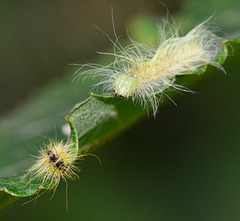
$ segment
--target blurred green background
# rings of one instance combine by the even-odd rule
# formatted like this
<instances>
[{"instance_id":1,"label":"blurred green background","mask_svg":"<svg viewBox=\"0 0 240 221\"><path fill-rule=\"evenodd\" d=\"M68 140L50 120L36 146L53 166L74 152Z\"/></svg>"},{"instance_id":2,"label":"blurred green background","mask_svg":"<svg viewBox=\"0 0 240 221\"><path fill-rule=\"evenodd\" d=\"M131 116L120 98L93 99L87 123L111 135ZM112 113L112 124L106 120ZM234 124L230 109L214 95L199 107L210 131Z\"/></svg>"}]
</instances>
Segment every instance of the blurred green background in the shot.
<instances>
[{"instance_id":1,"label":"blurred green background","mask_svg":"<svg viewBox=\"0 0 240 221\"><path fill-rule=\"evenodd\" d=\"M110 220L143 220L198 221L207 220L234 221L240 220L240 103L239 99L240 76L239 51L235 51L234 56L230 56L224 65L227 75L213 68L201 76L193 76L199 79L199 83L191 88L199 94L187 94L174 99L178 106L171 104L160 109L156 119L148 118L110 143L93 150L102 160L102 167L95 158L87 157L81 164L82 171L78 182L68 182L69 213L66 213L65 183L61 183L54 197L50 200L52 193L46 193L36 201L23 205L29 198L22 200L0 212L0 220ZM9 176L21 172L28 167L31 162L28 154L46 139L41 136L53 137L65 137L61 129L65 123L64 118L75 104L83 100L88 96L90 81L83 83L79 81L71 82L75 69L68 63L106 62L95 52L109 50L112 46L108 39L92 25L95 24L112 37L111 5L114 9L114 17L117 33L126 36L127 30L134 39L143 39L138 24L150 20L154 25L159 17L166 15L166 10L158 0L98 1L60 1L0 1L1 46L0 87L0 177ZM220 34L227 37L240 35L240 5L238 0L224 1L211 0L207 1L171 1L164 2L177 21L183 22L188 21L189 27L202 21L213 14L222 32ZM153 30L148 26L149 30L145 31L146 35Z\"/></svg>"}]
</instances>

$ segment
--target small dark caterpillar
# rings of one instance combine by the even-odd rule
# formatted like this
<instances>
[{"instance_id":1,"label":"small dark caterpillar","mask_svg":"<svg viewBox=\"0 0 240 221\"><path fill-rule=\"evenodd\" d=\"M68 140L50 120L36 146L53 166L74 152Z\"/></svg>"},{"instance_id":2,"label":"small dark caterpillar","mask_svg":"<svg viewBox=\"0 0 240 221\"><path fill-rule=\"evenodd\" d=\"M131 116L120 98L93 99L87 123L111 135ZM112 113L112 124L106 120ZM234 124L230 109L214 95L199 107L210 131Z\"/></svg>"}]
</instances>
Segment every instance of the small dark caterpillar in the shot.
<instances>
[{"instance_id":1,"label":"small dark caterpillar","mask_svg":"<svg viewBox=\"0 0 240 221\"><path fill-rule=\"evenodd\" d=\"M54 184L58 185L61 178L65 180L68 179L74 180L79 176L74 172L79 170L74 164L78 157L73 150L71 142L69 141L65 143L62 141L56 142L50 139L49 143L44 145L39 151L39 156L36 156L37 159L34 165L28 170L28 174L35 178L41 179L43 183Z\"/></svg>"}]
</instances>

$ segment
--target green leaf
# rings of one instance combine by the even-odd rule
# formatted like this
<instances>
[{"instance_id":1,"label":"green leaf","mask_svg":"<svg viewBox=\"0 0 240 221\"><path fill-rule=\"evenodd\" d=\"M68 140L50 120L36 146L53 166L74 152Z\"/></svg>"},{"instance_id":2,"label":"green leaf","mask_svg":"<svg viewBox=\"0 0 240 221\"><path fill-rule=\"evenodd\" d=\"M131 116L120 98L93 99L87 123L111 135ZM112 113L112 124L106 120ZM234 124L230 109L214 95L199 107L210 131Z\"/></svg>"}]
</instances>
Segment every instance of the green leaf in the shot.
<instances>
[{"instance_id":1,"label":"green leaf","mask_svg":"<svg viewBox=\"0 0 240 221\"><path fill-rule=\"evenodd\" d=\"M240 42L240 38L235 38L237 39L232 39L226 40L222 42L222 52L218 55L217 59L217 63L221 64L220 65L224 63L228 55L233 53L233 49L237 49L235 48L239 47Z\"/></svg>"},{"instance_id":2,"label":"green leaf","mask_svg":"<svg viewBox=\"0 0 240 221\"><path fill-rule=\"evenodd\" d=\"M71 130L74 144L73 149L83 151L92 144L98 144L103 143L112 138L133 125L148 112L151 113L151 109L144 110L141 104L133 103L132 99L122 99L112 95L100 95L91 93L89 98L75 107L66 118L69 123ZM54 188L55 184L44 184L39 180L33 180L27 176L24 178L16 176L16 177L5 178L0 180L0 190L17 197L24 197L33 195L37 193L42 189L50 189ZM227 40L222 42L223 48L222 52L218 55L217 61L220 65L223 63L228 55L228 51L240 44L240 38L233 40ZM201 67L200 67L198 71L194 73L186 73L186 75L191 74L201 74L205 72L207 68L207 64ZM169 92L171 97L175 95L173 92ZM160 105L166 104L165 102ZM191 84L191 81L187 82Z\"/></svg>"},{"instance_id":3,"label":"green leaf","mask_svg":"<svg viewBox=\"0 0 240 221\"><path fill-rule=\"evenodd\" d=\"M75 107L66 118L69 123L72 126L70 127L75 129L79 138L80 148L94 143L105 142L109 138L111 138L132 125L136 122L147 113L143 111L143 107L139 104L133 104L132 99L122 99L113 95L99 95L91 93L89 98L85 101Z\"/></svg>"},{"instance_id":4,"label":"green leaf","mask_svg":"<svg viewBox=\"0 0 240 221\"><path fill-rule=\"evenodd\" d=\"M47 184L43 184L41 180L37 180L37 179L32 180L31 177L27 176L22 177L18 176L14 177L7 178L1 179L0 180L0 189L9 194L13 196L20 197L24 197L33 195L37 194L40 190L47 189L53 189L56 185L55 183Z\"/></svg>"}]
</instances>

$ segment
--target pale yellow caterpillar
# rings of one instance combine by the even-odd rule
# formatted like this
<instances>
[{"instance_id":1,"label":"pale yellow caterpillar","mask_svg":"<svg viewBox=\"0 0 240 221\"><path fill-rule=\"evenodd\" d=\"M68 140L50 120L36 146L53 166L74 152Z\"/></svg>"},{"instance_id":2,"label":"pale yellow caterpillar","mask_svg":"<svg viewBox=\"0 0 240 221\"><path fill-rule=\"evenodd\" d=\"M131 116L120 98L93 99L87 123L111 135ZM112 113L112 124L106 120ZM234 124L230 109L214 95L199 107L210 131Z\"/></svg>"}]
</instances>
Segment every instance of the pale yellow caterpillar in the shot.
<instances>
[{"instance_id":1,"label":"pale yellow caterpillar","mask_svg":"<svg viewBox=\"0 0 240 221\"><path fill-rule=\"evenodd\" d=\"M38 151L38 155L34 156L36 158L35 162L27 171L27 173L23 177L23 179L28 177L29 181L27 184L26 188L36 181L37 183L41 183L38 188L41 189L45 189L45 191L39 195L37 195L33 200L37 199L40 196L48 189L54 189L53 196L61 180L64 180L66 184L66 211L68 211L68 200L67 191L68 187L67 180L75 180L79 178L76 172L78 172L81 170L76 166L76 162L86 156L93 156L97 158L101 165L101 160L94 154L87 152L90 147L82 147L82 150L86 150L82 153L79 153L78 139L76 130L72 127L72 131L71 137L66 142L62 141L57 141L49 139L48 143L43 144L41 148ZM31 200L26 203L31 201Z\"/></svg>"},{"instance_id":2,"label":"pale yellow caterpillar","mask_svg":"<svg viewBox=\"0 0 240 221\"><path fill-rule=\"evenodd\" d=\"M27 175L30 175L32 179L36 179L41 180L43 185L46 184L50 186L53 185L57 187L62 178L65 182L68 179L73 180L79 177L75 172L79 171L78 167L75 166L75 163L78 158L78 155L75 150L71 141L67 141L65 144L63 141L59 141L49 140L50 141L38 150L39 154L35 156L36 160L32 167L27 171Z\"/></svg>"},{"instance_id":3,"label":"pale yellow caterpillar","mask_svg":"<svg viewBox=\"0 0 240 221\"><path fill-rule=\"evenodd\" d=\"M88 153L87 152L89 148L83 147L82 150L85 149L84 153L79 153L78 143L77 141L77 136L73 135L72 140L70 139L65 142L61 140L62 141L57 141L49 139L48 143L44 143L42 147L38 151L38 155L34 156L36 158L35 162L27 171L25 177L30 177L30 182L36 180L40 181L42 186L56 189L62 178L67 184L67 180L75 180L80 177L75 173L81 170L76 166L76 162L86 156L93 156L97 158L101 165L101 161L96 154ZM73 133L74 135L76 131L74 129ZM78 144L74 144L73 139L76 143Z\"/></svg>"},{"instance_id":4,"label":"pale yellow caterpillar","mask_svg":"<svg viewBox=\"0 0 240 221\"><path fill-rule=\"evenodd\" d=\"M35 156L36 160L34 164L28 169L26 174L23 177L23 179L27 177L29 181L26 187L31 186L31 183L36 181L42 184L37 188L42 189L46 189L43 193L39 194L33 199L25 203L32 202L30 201L35 200L49 189L54 189L53 196L62 178L66 183L66 212L68 212L67 179L74 180L78 178L77 172L81 170L75 165L77 160L87 155L94 155L92 154L86 154L86 152L82 154L78 154L78 146L74 145L73 140L75 141L78 139L75 133L77 131L73 131L73 137L72 135L73 141L72 139L67 140L67 142L53 140L49 139L48 143L43 144L43 146L38 150L38 154L39 155Z\"/></svg>"},{"instance_id":5,"label":"pale yellow caterpillar","mask_svg":"<svg viewBox=\"0 0 240 221\"><path fill-rule=\"evenodd\" d=\"M114 62L106 66L99 65L95 64L83 65L91 68L82 72L82 67L76 72L78 77L86 76L94 77L99 76L103 77L101 81L94 86L101 86L104 93L114 92L117 96L124 98L131 98L135 101L140 102L145 105L151 104L153 111L153 115L156 116L159 100L156 96L164 94L164 90L172 88L178 90L187 91L187 89L181 85L174 84L176 76L184 75L188 73L197 72L200 67L207 64L215 66L223 70L223 68L215 61L222 49L221 43L222 39L216 35L209 24L210 18L195 27L184 36L180 36L179 29L174 26L170 26L166 20L159 26L159 45L156 47L138 43L130 38L132 44L126 47L122 47L114 30L116 41L112 41L114 45L114 53L100 53L114 56Z\"/></svg>"}]
</instances>

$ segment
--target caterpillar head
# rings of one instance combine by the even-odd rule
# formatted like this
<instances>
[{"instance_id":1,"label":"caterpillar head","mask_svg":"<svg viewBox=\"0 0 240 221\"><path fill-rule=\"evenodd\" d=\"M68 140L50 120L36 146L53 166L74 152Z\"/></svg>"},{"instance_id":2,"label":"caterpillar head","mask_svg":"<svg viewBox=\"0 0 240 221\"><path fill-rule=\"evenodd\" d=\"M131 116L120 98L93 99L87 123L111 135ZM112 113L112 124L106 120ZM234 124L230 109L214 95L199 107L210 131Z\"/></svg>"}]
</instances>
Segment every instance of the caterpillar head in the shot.
<instances>
[{"instance_id":1,"label":"caterpillar head","mask_svg":"<svg viewBox=\"0 0 240 221\"><path fill-rule=\"evenodd\" d=\"M130 97L134 95L137 89L137 82L135 78L125 74L120 74L115 80L113 86L114 91L117 96L124 98Z\"/></svg>"}]
</instances>

